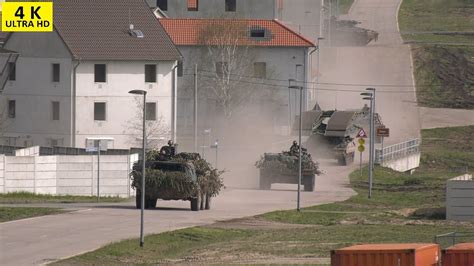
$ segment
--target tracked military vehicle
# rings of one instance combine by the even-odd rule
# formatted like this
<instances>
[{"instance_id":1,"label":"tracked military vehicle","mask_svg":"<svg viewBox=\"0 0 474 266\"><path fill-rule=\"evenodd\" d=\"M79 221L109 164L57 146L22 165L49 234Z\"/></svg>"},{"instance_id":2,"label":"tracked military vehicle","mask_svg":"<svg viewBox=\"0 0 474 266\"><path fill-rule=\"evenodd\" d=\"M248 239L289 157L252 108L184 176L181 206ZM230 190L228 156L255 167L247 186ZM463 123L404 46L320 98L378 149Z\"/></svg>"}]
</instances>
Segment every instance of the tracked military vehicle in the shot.
<instances>
[{"instance_id":1,"label":"tracked military vehicle","mask_svg":"<svg viewBox=\"0 0 474 266\"><path fill-rule=\"evenodd\" d=\"M294 143L290 151L284 151L280 153L265 153L260 160L255 163L256 167L260 169L260 176L259 185L260 189L265 190L271 189L271 185L274 183L298 184L299 172L299 146ZM311 155L307 153L306 149L302 148L302 178L301 183L304 187L304 191L314 191L315 181L315 176L320 174L319 165L312 160Z\"/></svg>"},{"instance_id":2,"label":"tracked military vehicle","mask_svg":"<svg viewBox=\"0 0 474 266\"><path fill-rule=\"evenodd\" d=\"M212 167L196 153L176 153L176 146L171 143L167 146L161 147L160 152L152 151L147 153L147 160L145 164L146 172L145 209L156 208L157 199L168 200L181 200L190 201L191 210L196 211L204 209L210 209L210 204L211 198L217 195L223 186L223 182L220 176L223 173ZM131 174L132 180L132 187L136 189L137 193L136 198L136 207L141 209L141 189L142 161L138 161L134 166Z\"/></svg>"},{"instance_id":3,"label":"tracked military vehicle","mask_svg":"<svg viewBox=\"0 0 474 266\"><path fill-rule=\"evenodd\" d=\"M302 112L302 133L308 136L316 134L323 137L327 142L331 144L334 155L340 164L345 165L351 164L354 160L356 149L355 138L360 129L369 127L370 115L370 109L366 106L359 110L350 110L342 111L334 110L324 111L316 104L312 111ZM299 117L297 116L293 125L293 134L296 134L299 126ZM375 113L375 126L376 128L383 125L379 115Z\"/></svg>"}]
</instances>

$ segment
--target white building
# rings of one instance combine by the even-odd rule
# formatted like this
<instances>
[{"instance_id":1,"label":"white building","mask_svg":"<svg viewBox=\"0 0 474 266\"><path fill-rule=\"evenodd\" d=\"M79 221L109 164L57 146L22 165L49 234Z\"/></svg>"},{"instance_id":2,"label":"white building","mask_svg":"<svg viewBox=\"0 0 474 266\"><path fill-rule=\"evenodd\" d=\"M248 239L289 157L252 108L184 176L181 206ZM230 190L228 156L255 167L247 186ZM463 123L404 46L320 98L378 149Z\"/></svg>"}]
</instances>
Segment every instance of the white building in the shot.
<instances>
[{"instance_id":1,"label":"white building","mask_svg":"<svg viewBox=\"0 0 474 266\"><path fill-rule=\"evenodd\" d=\"M274 133L285 135L289 132L288 128L291 124L299 109L299 92L288 88L290 79L297 80L299 86L304 86L303 105L304 110L311 108L309 98L311 89L302 81L308 81L311 70L311 52L316 50L315 44L276 20L246 19L193 19L163 18L159 20L184 56L184 75L178 78L178 129L180 142L189 138L193 133L193 70L196 63L198 68L198 81L200 89L206 87L206 80L219 76L221 71L234 73L227 73L231 81L238 81L246 87L253 87L257 90L262 90L262 83L267 91L271 91L272 95L262 96L252 97L242 104L249 113L253 113L252 120L256 122L256 117L266 117L270 120ZM202 119L198 121L199 133L208 128L216 128L216 118L221 110L215 108L215 96L203 96L201 89L197 111ZM235 48L242 47L246 51L237 56L251 56L250 65L239 65L237 60L225 55L210 55L209 47L219 47L228 45ZM248 71L237 70L238 67L245 67ZM253 111L249 111L252 105L257 108ZM264 111L271 111L270 115L265 115Z\"/></svg>"},{"instance_id":2,"label":"white building","mask_svg":"<svg viewBox=\"0 0 474 266\"><path fill-rule=\"evenodd\" d=\"M172 138L175 133L175 103L174 98L176 73L175 67L182 56L144 1L116 0L110 5L111 1L103 0L84 0L78 1L54 0L54 31L50 33L12 33L7 39L4 47L19 52L20 56L15 65L11 66L9 79L1 96L8 116L8 125L3 135L1 144L25 146L30 145L84 147L87 138L108 137L113 138L113 142L109 144L109 148L127 148L140 145L140 131L132 127L131 120L140 125L141 121L137 117L141 110L136 97L128 93L131 89L147 90L147 116L149 120L159 120L163 127L169 129L167 134L158 136L164 139Z\"/></svg>"}]
</instances>

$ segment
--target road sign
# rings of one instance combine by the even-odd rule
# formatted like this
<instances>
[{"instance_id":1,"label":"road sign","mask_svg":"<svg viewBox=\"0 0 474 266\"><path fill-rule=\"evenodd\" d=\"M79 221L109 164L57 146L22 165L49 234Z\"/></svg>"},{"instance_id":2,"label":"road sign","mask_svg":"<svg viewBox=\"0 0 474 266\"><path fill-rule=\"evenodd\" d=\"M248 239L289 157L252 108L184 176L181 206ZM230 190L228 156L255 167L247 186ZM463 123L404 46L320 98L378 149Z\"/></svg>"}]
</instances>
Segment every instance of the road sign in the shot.
<instances>
[{"instance_id":1,"label":"road sign","mask_svg":"<svg viewBox=\"0 0 474 266\"><path fill-rule=\"evenodd\" d=\"M359 137L358 142L360 145L364 145L365 143L365 139L361 138L360 139Z\"/></svg>"},{"instance_id":2,"label":"road sign","mask_svg":"<svg viewBox=\"0 0 474 266\"><path fill-rule=\"evenodd\" d=\"M389 128L382 127L378 127L380 128L377 128L376 133L378 137L389 137L389 132L390 132Z\"/></svg>"},{"instance_id":3,"label":"road sign","mask_svg":"<svg viewBox=\"0 0 474 266\"><path fill-rule=\"evenodd\" d=\"M361 128L357 135L357 138L367 138L367 135L363 128Z\"/></svg>"},{"instance_id":4,"label":"road sign","mask_svg":"<svg viewBox=\"0 0 474 266\"><path fill-rule=\"evenodd\" d=\"M86 147L86 152L97 152L98 151L98 147Z\"/></svg>"},{"instance_id":5,"label":"road sign","mask_svg":"<svg viewBox=\"0 0 474 266\"><path fill-rule=\"evenodd\" d=\"M365 151L365 146L363 145L359 145L358 147L358 151L361 153Z\"/></svg>"}]
</instances>

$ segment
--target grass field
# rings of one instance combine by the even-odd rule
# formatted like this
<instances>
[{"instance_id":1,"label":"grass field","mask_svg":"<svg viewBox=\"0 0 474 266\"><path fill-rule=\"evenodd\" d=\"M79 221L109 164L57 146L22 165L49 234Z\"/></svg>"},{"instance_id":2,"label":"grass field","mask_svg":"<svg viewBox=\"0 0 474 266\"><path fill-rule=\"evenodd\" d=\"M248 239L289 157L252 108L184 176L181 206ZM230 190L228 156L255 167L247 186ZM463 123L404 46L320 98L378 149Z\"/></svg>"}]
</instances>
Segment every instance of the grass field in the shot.
<instances>
[{"instance_id":1,"label":"grass field","mask_svg":"<svg viewBox=\"0 0 474 266\"><path fill-rule=\"evenodd\" d=\"M474 2L470 0L404 0L399 13L399 24L403 39L407 42L414 43L412 46L414 62L414 71L417 87L419 103L424 106L433 107L464 108L474 109L474 36L473 32L474 26L474 20L472 16L474 12Z\"/></svg>"},{"instance_id":2,"label":"grass field","mask_svg":"<svg viewBox=\"0 0 474 266\"><path fill-rule=\"evenodd\" d=\"M13 193L0 194L0 204L12 204L35 203L90 203L97 202L97 197L85 196L62 196L41 194L37 194L26 192L11 192ZM130 199L115 197L101 197L99 202L122 202L127 201Z\"/></svg>"},{"instance_id":3,"label":"grass field","mask_svg":"<svg viewBox=\"0 0 474 266\"><path fill-rule=\"evenodd\" d=\"M54 214L62 213L66 211L64 211L60 209L54 208L41 208L19 207L0 207L0 223L3 222L21 219L39 216Z\"/></svg>"},{"instance_id":4,"label":"grass field","mask_svg":"<svg viewBox=\"0 0 474 266\"><path fill-rule=\"evenodd\" d=\"M59 263L61 265L75 264L80 265L98 263L110 265L131 263L146 264L169 263L221 263L242 262L250 264L266 262L270 261L283 264L301 260L316 264L328 264L329 250L358 243L411 242L432 242L435 235L456 231L473 231L474 223L464 222L444 221L445 179L461 174L466 165L474 170L474 140L473 135L474 127L459 127L461 128L423 130L422 159L422 167L412 175L394 172L383 168L377 168L375 173L373 199L367 199L366 171L361 177L357 170L350 175L351 186L359 193L347 201L304 208L302 212L290 211L276 211L253 218L257 221L269 221L277 227L261 228L240 227L238 223L226 223L225 229L217 225L209 227L197 227L148 236L144 249L139 248L137 239L111 244L100 249Z\"/></svg>"},{"instance_id":5,"label":"grass field","mask_svg":"<svg viewBox=\"0 0 474 266\"><path fill-rule=\"evenodd\" d=\"M355 0L338 0L339 10L339 14L347 14L352 5L354 1Z\"/></svg>"}]
</instances>

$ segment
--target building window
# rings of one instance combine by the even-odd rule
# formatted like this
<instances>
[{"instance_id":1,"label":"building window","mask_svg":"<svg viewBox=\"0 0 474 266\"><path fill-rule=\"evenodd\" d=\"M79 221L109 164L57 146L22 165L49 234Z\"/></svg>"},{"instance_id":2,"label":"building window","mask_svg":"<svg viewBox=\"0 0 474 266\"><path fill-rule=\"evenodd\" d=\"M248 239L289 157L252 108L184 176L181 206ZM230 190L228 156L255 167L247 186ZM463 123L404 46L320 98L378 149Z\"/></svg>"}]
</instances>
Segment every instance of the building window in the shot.
<instances>
[{"instance_id":1,"label":"building window","mask_svg":"<svg viewBox=\"0 0 474 266\"><path fill-rule=\"evenodd\" d=\"M106 103L104 102L95 102L94 105L94 120L97 121L105 121L106 119Z\"/></svg>"},{"instance_id":2,"label":"building window","mask_svg":"<svg viewBox=\"0 0 474 266\"><path fill-rule=\"evenodd\" d=\"M251 29L250 33L250 37L255 38L264 38L265 36L265 30L263 29Z\"/></svg>"},{"instance_id":3,"label":"building window","mask_svg":"<svg viewBox=\"0 0 474 266\"><path fill-rule=\"evenodd\" d=\"M60 80L60 64L52 64L52 81L55 82L59 82Z\"/></svg>"},{"instance_id":4,"label":"building window","mask_svg":"<svg viewBox=\"0 0 474 266\"><path fill-rule=\"evenodd\" d=\"M226 62L216 62L216 74L220 77L224 77L229 70L228 67L228 63Z\"/></svg>"},{"instance_id":5,"label":"building window","mask_svg":"<svg viewBox=\"0 0 474 266\"><path fill-rule=\"evenodd\" d=\"M264 62L255 62L254 65L254 77L257 78L266 78L266 63Z\"/></svg>"},{"instance_id":6,"label":"building window","mask_svg":"<svg viewBox=\"0 0 474 266\"><path fill-rule=\"evenodd\" d=\"M52 104L52 120L56 120L54 121L60 120L60 102L56 101L53 101Z\"/></svg>"},{"instance_id":7,"label":"building window","mask_svg":"<svg viewBox=\"0 0 474 266\"><path fill-rule=\"evenodd\" d=\"M156 3L157 7L158 7L163 11L167 11L168 7L168 1L166 0L157 0Z\"/></svg>"},{"instance_id":8,"label":"building window","mask_svg":"<svg viewBox=\"0 0 474 266\"><path fill-rule=\"evenodd\" d=\"M150 83L155 83L156 81L157 72L156 69L156 65L152 64L146 64L145 67L145 82Z\"/></svg>"},{"instance_id":9,"label":"building window","mask_svg":"<svg viewBox=\"0 0 474 266\"><path fill-rule=\"evenodd\" d=\"M156 119L156 103L152 102L148 102L147 104L146 102L146 120L155 121Z\"/></svg>"},{"instance_id":10,"label":"building window","mask_svg":"<svg viewBox=\"0 0 474 266\"><path fill-rule=\"evenodd\" d=\"M9 100L8 103L8 117L11 118L15 118L16 116L16 101L14 100Z\"/></svg>"},{"instance_id":11,"label":"building window","mask_svg":"<svg viewBox=\"0 0 474 266\"><path fill-rule=\"evenodd\" d=\"M228 12L235 12L236 10L236 0L225 0L225 11Z\"/></svg>"},{"instance_id":12,"label":"building window","mask_svg":"<svg viewBox=\"0 0 474 266\"><path fill-rule=\"evenodd\" d=\"M104 64L95 64L94 67L94 82L99 83L105 83L106 81L106 65Z\"/></svg>"},{"instance_id":13,"label":"building window","mask_svg":"<svg viewBox=\"0 0 474 266\"><path fill-rule=\"evenodd\" d=\"M16 79L16 64L12 62L9 62L8 64L9 76L9 80L11 81L15 81Z\"/></svg>"},{"instance_id":14,"label":"building window","mask_svg":"<svg viewBox=\"0 0 474 266\"><path fill-rule=\"evenodd\" d=\"M188 11L198 11L199 0L188 0Z\"/></svg>"}]
</instances>

